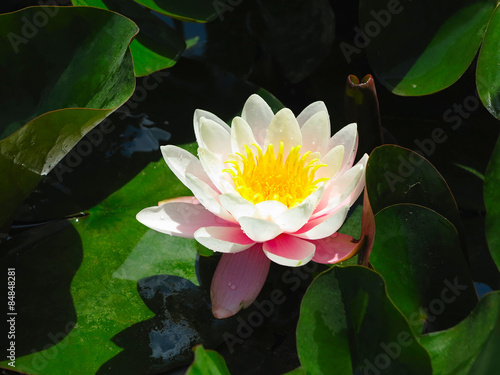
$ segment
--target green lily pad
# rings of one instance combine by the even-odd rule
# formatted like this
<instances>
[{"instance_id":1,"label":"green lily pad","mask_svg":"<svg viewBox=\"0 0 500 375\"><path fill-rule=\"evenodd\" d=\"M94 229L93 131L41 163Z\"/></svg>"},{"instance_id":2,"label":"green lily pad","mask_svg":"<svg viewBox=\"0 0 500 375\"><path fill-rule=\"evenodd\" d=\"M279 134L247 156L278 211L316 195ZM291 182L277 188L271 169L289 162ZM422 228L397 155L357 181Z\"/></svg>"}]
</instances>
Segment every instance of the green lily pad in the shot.
<instances>
[{"instance_id":1,"label":"green lily pad","mask_svg":"<svg viewBox=\"0 0 500 375\"><path fill-rule=\"evenodd\" d=\"M383 279L376 272L360 266L350 266L344 267L334 266L333 268L317 277L307 291L303 299L297 331L297 348L302 366L307 373L350 375L354 373L377 373L382 371L388 374L414 374L423 375L432 373L429 355L417 341L407 321L387 296Z\"/></svg>"},{"instance_id":2,"label":"green lily pad","mask_svg":"<svg viewBox=\"0 0 500 375\"><path fill-rule=\"evenodd\" d=\"M235 8L228 4L227 0L194 0L187 2L184 0L133 0L148 8L171 17L184 21L197 22L208 22L227 11L231 11Z\"/></svg>"},{"instance_id":3,"label":"green lily pad","mask_svg":"<svg viewBox=\"0 0 500 375\"><path fill-rule=\"evenodd\" d=\"M500 207L498 203L500 198L500 193L499 189L500 183L500 142L497 141L494 151L487 169L484 185L484 200L486 208L486 212L485 227L487 240L490 252L499 270L500 270L500 235L498 230L500 223Z\"/></svg>"},{"instance_id":4,"label":"green lily pad","mask_svg":"<svg viewBox=\"0 0 500 375\"><path fill-rule=\"evenodd\" d=\"M111 10L126 16L134 21L140 27L140 32L132 42L130 47L134 63L134 70L136 77L145 76L153 73L159 70L171 67L176 63L186 48L186 44L180 35L171 27L157 17L148 9L146 9L132 0L125 1L109 0L71 0L75 6L92 6Z\"/></svg>"},{"instance_id":5,"label":"green lily pad","mask_svg":"<svg viewBox=\"0 0 500 375\"><path fill-rule=\"evenodd\" d=\"M483 104L488 110L492 114L498 119L500 119L500 74L498 68L500 61L500 13L498 5L490 19L478 59L476 77L477 89L481 100Z\"/></svg>"},{"instance_id":6,"label":"green lily pad","mask_svg":"<svg viewBox=\"0 0 500 375\"><path fill-rule=\"evenodd\" d=\"M376 234L370 260L375 269L385 278L389 297L407 318L416 334L449 328L464 319L472 310L477 302L477 296L467 264L461 251L459 238L455 228L450 222L434 211L421 206L404 204L387 207L375 215Z\"/></svg>"},{"instance_id":7,"label":"green lily pad","mask_svg":"<svg viewBox=\"0 0 500 375\"><path fill-rule=\"evenodd\" d=\"M446 182L434 166L416 152L394 145L385 145L375 149L370 156L367 166L366 175L366 187L374 215L384 208L395 204L404 203L416 204L430 208L445 217L460 231L461 225L460 218L455 200Z\"/></svg>"},{"instance_id":8,"label":"green lily pad","mask_svg":"<svg viewBox=\"0 0 500 375\"><path fill-rule=\"evenodd\" d=\"M188 370L186 375L203 375L208 373L212 375L230 375L229 371L222 356L221 356L216 352L212 350L207 350L202 347L204 346L198 346L194 348L195 356L195 360Z\"/></svg>"},{"instance_id":9,"label":"green lily pad","mask_svg":"<svg viewBox=\"0 0 500 375\"><path fill-rule=\"evenodd\" d=\"M127 18L117 14L93 8L49 7L35 7L0 15L0 50L2 55L0 69L10 73L3 76L3 87L12 87L16 90L5 90L0 100L0 116L2 123L0 130L0 168L3 178L0 184L1 202L0 227L6 227L17 207L38 183L71 149L84 135L132 95L135 83L131 56L128 46L138 27Z\"/></svg>"},{"instance_id":10,"label":"green lily pad","mask_svg":"<svg viewBox=\"0 0 500 375\"><path fill-rule=\"evenodd\" d=\"M426 348L430 355L433 368L435 374L445 375L492 374L498 371L498 354L500 350L500 292L496 291L484 296L471 314L463 321L454 327L444 331L432 333L419 337L420 343Z\"/></svg>"},{"instance_id":11,"label":"green lily pad","mask_svg":"<svg viewBox=\"0 0 500 375\"><path fill-rule=\"evenodd\" d=\"M496 1L478 0L439 0L435 1L429 0L413 2L409 1L394 1L378 0L374 1L360 0L360 28L354 40L357 49L366 48L366 53L371 65L381 82L395 94L415 96L430 94L448 87L460 78L472 62L477 53L490 18L496 6Z\"/></svg>"}]
</instances>

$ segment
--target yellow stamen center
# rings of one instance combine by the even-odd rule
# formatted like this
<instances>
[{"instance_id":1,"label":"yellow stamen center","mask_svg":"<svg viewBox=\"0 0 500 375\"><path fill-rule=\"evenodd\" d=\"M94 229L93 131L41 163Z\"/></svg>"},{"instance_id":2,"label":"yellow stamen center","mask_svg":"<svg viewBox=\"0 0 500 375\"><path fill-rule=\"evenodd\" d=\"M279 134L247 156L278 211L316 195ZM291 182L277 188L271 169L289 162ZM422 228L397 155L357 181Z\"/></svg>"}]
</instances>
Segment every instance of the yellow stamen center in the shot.
<instances>
[{"instance_id":1,"label":"yellow stamen center","mask_svg":"<svg viewBox=\"0 0 500 375\"><path fill-rule=\"evenodd\" d=\"M290 208L297 205L318 188L318 183L329 180L326 178L321 178L314 180L317 169L327 164L319 164L319 159L307 160L311 152L309 151L301 155L299 152L301 147L300 145L293 147L283 162L283 155L284 143L280 142L279 151L276 157L272 144L268 145L267 149L264 154L259 145L253 144L257 152L256 156L247 144L245 147L246 155L236 153L238 160L228 160L224 163L232 166L222 171L231 174L236 188L242 197L255 204L267 200L275 200L281 202Z\"/></svg>"}]
</instances>

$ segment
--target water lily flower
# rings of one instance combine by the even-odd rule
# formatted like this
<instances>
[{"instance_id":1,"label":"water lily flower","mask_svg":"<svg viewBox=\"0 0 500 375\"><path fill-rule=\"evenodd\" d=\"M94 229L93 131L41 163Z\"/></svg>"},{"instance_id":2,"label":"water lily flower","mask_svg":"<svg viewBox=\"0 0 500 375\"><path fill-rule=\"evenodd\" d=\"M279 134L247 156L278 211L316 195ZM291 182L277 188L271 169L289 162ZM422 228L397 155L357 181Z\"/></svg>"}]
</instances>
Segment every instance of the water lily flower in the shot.
<instances>
[{"instance_id":1,"label":"water lily flower","mask_svg":"<svg viewBox=\"0 0 500 375\"><path fill-rule=\"evenodd\" d=\"M251 95L245 104L241 116L234 118L230 127L215 115L204 110L195 110L194 127L199 159L184 149L171 145L160 147L165 161L182 183L192 191L194 197L183 197L162 202L158 206L147 208L137 214L137 220L156 231L176 236L194 238L202 245L214 251L223 253L214 275L211 286L212 311L215 317L222 319L233 315L253 302L263 287L272 260L281 265L296 267L311 261L322 263L335 263L353 256L357 245L352 237L336 233L343 223L350 207L364 189L364 171L368 158L366 154L353 167L358 141L356 124L347 125L331 137L328 110L323 102L312 103L296 118L290 109L285 108L274 114L268 104L258 95Z\"/></svg>"}]
</instances>

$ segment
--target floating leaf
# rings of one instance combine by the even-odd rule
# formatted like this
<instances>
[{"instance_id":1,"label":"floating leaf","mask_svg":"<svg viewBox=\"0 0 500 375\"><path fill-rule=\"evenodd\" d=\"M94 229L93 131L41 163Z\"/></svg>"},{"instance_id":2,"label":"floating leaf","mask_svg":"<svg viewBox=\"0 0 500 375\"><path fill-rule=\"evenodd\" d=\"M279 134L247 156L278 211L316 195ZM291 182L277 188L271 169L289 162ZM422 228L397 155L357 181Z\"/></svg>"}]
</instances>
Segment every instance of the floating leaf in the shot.
<instances>
[{"instance_id":1,"label":"floating leaf","mask_svg":"<svg viewBox=\"0 0 500 375\"><path fill-rule=\"evenodd\" d=\"M0 227L6 226L17 207L38 183L84 135L121 104L132 94L135 83L131 56L128 47L131 39L137 32L137 25L121 15L95 8L47 7L35 7L0 15L0 50L2 55L0 69L10 74L4 74L2 83L5 88L16 88L11 90L2 90L3 94L0 98L0 116L2 120L0 150L0 170L3 176L0 189L2 211L0 215Z\"/></svg>"},{"instance_id":2,"label":"floating leaf","mask_svg":"<svg viewBox=\"0 0 500 375\"><path fill-rule=\"evenodd\" d=\"M111 0L72 0L72 3L77 6L92 6L111 10L124 15L136 22L140 29L140 32L132 42L130 47L134 63L134 71L136 76L145 76L153 73L159 70L171 67L175 64L182 54L186 47L185 43L181 36L167 24L154 15L149 9L146 9L132 0L123 1Z\"/></svg>"},{"instance_id":3,"label":"floating leaf","mask_svg":"<svg viewBox=\"0 0 500 375\"><path fill-rule=\"evenodd\" d=\"M419 337L420 343L426 348L430 355L433 369L435 374L446 375L459 375L492 374L498 371L498 354L500 350L500 292L496 291L485 295L471 314L463 321L454 327L444 331L432 333Z\"/></svg>"},{"instance_id":4,"label":"floating leaf","mask_svg":"<svg viewBox=\"0 0 500 375\"><path fill-rule=\"evenodd\" d=\"M303 299L297 331L297 347L302 366L307 373L348 375L359 372L367 373L381 371L388 374L432 374L429 356L418 343L408 323L387 296L383 279L375 272L360 266L351 266L343 267L335 266L330 270L320 275L312 283Z\"/></svg>"},{"instance_id":5,"label":"floating leaf","mask_svg":"<svg viewBox=\"0 0 500 375\"><path fill-rule=\"evenodd\" d=\"M385 145L375 149L372 153L367 164L366 179L366 188L374 214L391 205L402 203L411 203L430 208L440 214L453 223L459 231L461 227L460 216L453 196L446 182L433 165L417 153L395 145Z\"/></svg>"},{"instance_id":6,"label":"floating leaf","mask_svg":"<svg viewBox=\"0 0 500 375\"><path fill-rule=\"evenodd\" d=\"M366 48L367 57L377 76L384 85L395 94L416 96L430 94L448 87L460 78L472 62L477 53L489 20L497 1L477 0L427 0L414 2L408 1L392 1L378 0L374 1L360 0L360 28L354 39L356 48Z\"/></svg>"},{"instance_id":7,"label":"floating leaf","mask_svg":"<svg viewBox=\"0 0 500 375\"><path fill-rule=\"evenodd\" d=\"M370 260L375 269L384 277L389 297L408 319L416 334L449 328L464 319L474 307L477 302L477 296L467 264L461 251L459 238L455 228L450 222L434 211L418 205L400 204L387 207L375 215L376 234Z\"/></svg>"},{"instance_id":8,"label":"floating leaf","mask_svg":"<svg viewBox=\"0 0 500 375\"><path fill-rule=\"evenodd\" d=\"M500 13L498 4L490 20L478 59L476 76L477 88L480 98L483 104L488 110L492 114L498 119L500 119L500 75L498 68L500 61L500 52L499 48L500 38Z\"/></svg>"}]
</instances>

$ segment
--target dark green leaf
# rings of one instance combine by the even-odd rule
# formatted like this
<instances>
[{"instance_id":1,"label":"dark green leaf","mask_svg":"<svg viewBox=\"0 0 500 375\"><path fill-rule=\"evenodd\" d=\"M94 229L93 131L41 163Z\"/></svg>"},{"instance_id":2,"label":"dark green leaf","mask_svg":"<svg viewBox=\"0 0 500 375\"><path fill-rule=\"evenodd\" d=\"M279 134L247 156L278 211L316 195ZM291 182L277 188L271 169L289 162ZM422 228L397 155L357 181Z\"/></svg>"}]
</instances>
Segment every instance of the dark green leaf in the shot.
<instances>
[{"instance_id":1,"label":"dark green leaf","mask_svg":"<svg viewBox=\"0 0 500 375\"><path fill-rule=\"evenodd\" d=\"M366 175L366 188L374 214L386 207L401 203L411 203L430 208L443 216L450 221L460 230L461 226L460 218L454 198L446 182L437 170L425 159L417 153L404 148L392 145L385 145L374 149L368 161Z\"/></svg>"},{"instance_id":2,"label":"dark green leaf","mask_svg":"<svg viewBox=\"0 0 500 375\"><path fill-rule=\"evenodd\" d=\"M498 67L500 63L500 12L497 4L495 11L491 17L479 56L478 60L476 77L477 83L477 89L482 102L491 114L500 119L500 73Z\"/></svg>"},{"instance_id":3,"label":"dark green leaf","mask_svg":"<svg viewBox=\"0 0 500 375\"><path fill-rule=\"evenodd\" d=\"M408 319L415 333L420 334L424 328L426 332L449 328L464 319L474 307L477 301L477 297L471 276L460 248L460 242L455 228L449 221L430 209L415 205L401 204L387 207L375 215L376 234L370 260L375 269L384 277L390 298Z\"/></svg>"},{"instance_id":4,"label":"dark green leaf","mask_svg":"<svg viewBox=\"0 0 500 375\"><path fill-rule=\"evenodd\" d=\"M297 331L297 347L302 366L307 373L316 374L330 374L349 375L353 373L377 373L381 371L387 374L413 374L417 375L431 374L430 360L428 354L418 343L407 321L387 296L383 279L375 272L360 266L351 266L343 267L335 266L330 270L320 275L312 283L303 299Z\"/></svg>"},{"instance_id":5,"label":"dark green leaf","mask_svg":"<svg viewBox=\"0 0 500 375\"><path fill-rule=\"evenodd\" d=\"M360 0L360 29L356 35L360 35L363 31L366 37L356 36L354 41L357 48L366 48L367 57L377 76L384 85L395 94L416 96L430 94L448 87L460 78L472 62L479 48L489 19L496 5L496 1L488 0L454 0L396 1L378 0L374 1Z\"/></svg>"},{"instance_id":6,"label":"dark green leaf","mask_svg":"<svg viewBox=\"0 0 500 375\"><path fill-rule=\"evenodd\" d=\"M0 99L1 136L0 149L0 170L3 177L0 184L1 202L0 227L6 225L16 208L37 184L83 136L131 95L135 84L131 57L128 47L131 39L137 32L137 26L125 17L103 10L92 8L51 7L35 7L12 13L0 15L0 69L5 72L2 81L3 87L16 88L12 90L3 90Z\"/></svg>"},{"instance_id":7,"label":"dark green leaf","mask_svg":"<svg viewBox=\"0 0 500 375\"><path fill-rule=\"evenodd\" d=\"M132 42L130 47L134 63L134 71L136 76L143 76L151 74L159 70L171 67L177 62L186 47L185 43L181 36L172 28L149 11L132 0L123 1L111 0L72 0L74 5L85 6L92 6L111 10L124 15L136 22L140 29L140 32Z\"/></svg>"},{"instance_id":8,"label":"dark green leaf","mask_svg":"<svg viewBox=\"0 0 500 375\"><path fill-rule=\"evenodd\" d=\"M441 375L462 375L493 374L498 371L498 354L500 350L500 292L496 291L485 295L474 310L466 319L456 326L445 331L437 332L421 336L418 341L428 350L431 358L434 373Z\"/></svg>"}]
</instances>

